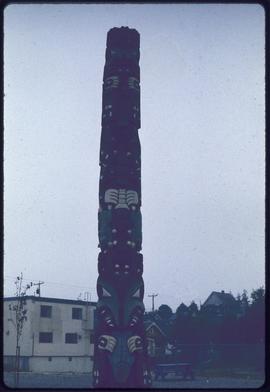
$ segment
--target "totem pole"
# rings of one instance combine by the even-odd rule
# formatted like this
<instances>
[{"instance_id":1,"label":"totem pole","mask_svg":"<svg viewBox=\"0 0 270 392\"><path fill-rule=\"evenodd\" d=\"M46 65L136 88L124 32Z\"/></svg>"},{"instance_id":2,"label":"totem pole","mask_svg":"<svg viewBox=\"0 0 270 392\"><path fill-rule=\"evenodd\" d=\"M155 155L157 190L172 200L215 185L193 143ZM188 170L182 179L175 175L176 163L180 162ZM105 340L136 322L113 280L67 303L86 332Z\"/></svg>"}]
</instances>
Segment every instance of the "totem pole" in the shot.
<instances>
[{"instance_id":1,"label":"totem pole","mask_svg":"<svg viewBox=\"0 0 270 392\"><path fill-rule=\"evenodd\" d=\"M100 253L98 257L98 273L97 288L98 300L96 312L94 365L93 370L93 387L140 387L144 388L151 386L151 378L147 360L147 345L143 322L144 307L143 302L144 293L143 272L143 257L140 252L142 240L141 197L141 170L140 143L138 133L140 126L140 102L139 33L134 29L123 27L110 29L107 36L106 60L103 77L102 120L102 127L100 151L100 168L98 227Z\"/></svg>"}]
</instances>

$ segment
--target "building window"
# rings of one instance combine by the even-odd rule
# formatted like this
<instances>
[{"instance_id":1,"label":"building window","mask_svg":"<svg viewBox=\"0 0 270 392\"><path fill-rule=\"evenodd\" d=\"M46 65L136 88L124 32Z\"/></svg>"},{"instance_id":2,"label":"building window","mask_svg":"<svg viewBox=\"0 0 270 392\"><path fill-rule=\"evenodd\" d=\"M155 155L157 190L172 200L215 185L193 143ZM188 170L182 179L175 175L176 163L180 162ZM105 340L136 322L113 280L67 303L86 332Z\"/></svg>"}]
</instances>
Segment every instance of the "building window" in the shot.
<instances>
[{"instance_id":1,"label":"building window","mask_svg":"<svg viewBox=\"0 0 270 392\"><path fill-rule=\"evenodd\" d=\"M72 357L70 357L69 356L68 361L72 361Z\"/></svg>"},{"instance_id":2,"label":"building window","mask_svg":"<svg viewBox=\"0 0 270 392\"><path fill-rule=\"evenodd\" d=\"M52 361L52 357L48 357L48 361Z\"/></svg>"},{"instance_id":3,"label":"building window","mask_svg":"<svg viewBox=\"0 0 270 392\"><path fill-rule=\"evenodd\" d=\"M78 337L77 333L66 333L65 336L65 343L76 344L78 343Z\"/></svg>"},{"instance_id":4,"label":"building window","mask_svg":"<svg viewBox=\"0 0 270 392\"><path fill-rule=\"evenodd\" d=\"M52 343L53 341L53 333L51 332L40 332L39 335L39 343Z\"/></svg>"},{"instance_id":5,"label":"building window","mask_svg":"<svg viewBox=\"0 0 270 392\"><path fill-rule=\"evenodd\" d=\"M82 318L82 308L72 308L72 319L74 319L81 320Z\"/></svg>"},{"instance_id":6,"label":"building window","mask_svg":"<svg viewBox=\"0 0 270 392\"><path fill-rule=\"evenodd\" d=\"M95 342L95 335L94 334L90 334L90 344L94 344Z\"/></svg>"},{"instance_id":7,"label":"building window","mask_svg":"<svg viewBox=\"0 0 270 392\"><path fill-rule=\"evenodd\" d=\"M52 316L52 306L42 305L41 304L40 311L40 317L49 318L53 317Z\"/></svg>"}]
</instances>

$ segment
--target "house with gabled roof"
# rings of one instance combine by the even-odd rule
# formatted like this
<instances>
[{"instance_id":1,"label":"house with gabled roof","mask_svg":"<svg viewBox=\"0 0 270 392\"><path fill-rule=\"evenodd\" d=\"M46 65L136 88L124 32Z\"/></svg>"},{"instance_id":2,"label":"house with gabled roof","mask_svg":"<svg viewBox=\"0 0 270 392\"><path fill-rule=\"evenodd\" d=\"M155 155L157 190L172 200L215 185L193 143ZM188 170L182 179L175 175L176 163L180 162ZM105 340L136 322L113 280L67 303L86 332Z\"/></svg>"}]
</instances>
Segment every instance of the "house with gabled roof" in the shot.
<instances>
[{"instance_id":1,"label":"house with gabled roof","mask_svg":"<svg viewBox=\"0 0 270 392\"><path fill-rule=\"evenodd\" d=\"M165 332L162 329L156 322L148 319L144 321L145 330L148 343L148 353L150 357L153 357L161 355L165 353L165 348L168 342L168 339Z\"/></svg>"},{"instance_id":2,"label":"house with gabled roof","mask_svg":"<svg viewBox=\"0 0 270 392\"><path fill-rule=\"evenodd\" d=\"M231 293L225 293L223 289L221 292L213 291L208 297L201 307L201 310L208 310L210 309L217 313L221 315L223 315L228 312L233 312L237 313L237 308L238 308L236 299L234 297Z\"/></svg>"}]
</instances>

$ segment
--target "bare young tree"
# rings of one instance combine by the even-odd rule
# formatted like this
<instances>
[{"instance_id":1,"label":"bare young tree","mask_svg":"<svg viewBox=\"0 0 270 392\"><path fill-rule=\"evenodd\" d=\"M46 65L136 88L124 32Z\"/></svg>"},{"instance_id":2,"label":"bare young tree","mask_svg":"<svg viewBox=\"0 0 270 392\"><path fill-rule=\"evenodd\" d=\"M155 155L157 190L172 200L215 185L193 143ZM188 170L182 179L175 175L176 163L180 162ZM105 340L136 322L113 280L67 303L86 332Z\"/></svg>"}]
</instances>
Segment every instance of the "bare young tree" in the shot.
<instances>
[{"instance_id":1,"label":"bare young tree","mask_svg":"<svg viewBox=\"0 0 270 392\"><path fill-rule=\"evenodd\" d=\"M27 319L27 309L25 309L26 302L25 298L27 290L29 290L32 285L32 282L23 287L23 276L22 271L19 277L18 275L15 282L16 287L16 291L15 296L16 294L17 299L16 303L9 305L9 310L13 313L14 317L9 320L12 322L16 330L16 346L15 369L15 387L17 387L19 382L20 360L20 339L22 335L23 327L24 323Z\"/></svg>"}]
</instances>

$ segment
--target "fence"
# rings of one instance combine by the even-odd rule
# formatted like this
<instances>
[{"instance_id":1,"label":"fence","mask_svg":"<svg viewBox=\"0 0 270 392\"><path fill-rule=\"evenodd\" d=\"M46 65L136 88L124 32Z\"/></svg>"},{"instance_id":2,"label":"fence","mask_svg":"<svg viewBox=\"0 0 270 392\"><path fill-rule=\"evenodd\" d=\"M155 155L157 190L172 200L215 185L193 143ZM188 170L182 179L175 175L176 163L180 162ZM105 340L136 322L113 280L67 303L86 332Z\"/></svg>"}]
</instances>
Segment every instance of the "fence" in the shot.
<instances>
[{"instance_id":1,"label":"fence","mask_svg":"<svg viewBox=\"0 0 270 392\"><path fill-rule=\"evenodd\" d=\"M265 344L193 344L182 344L177 346L177 348L172 355L163 355L155 358L155 362L161 362L163 363L175 361L190 362L196 366L202 368L206 367L213 368L223 368L228 367L243 368L252 368L261 372L264 368L265 356Z\"/></svg>"}]
</instances>

